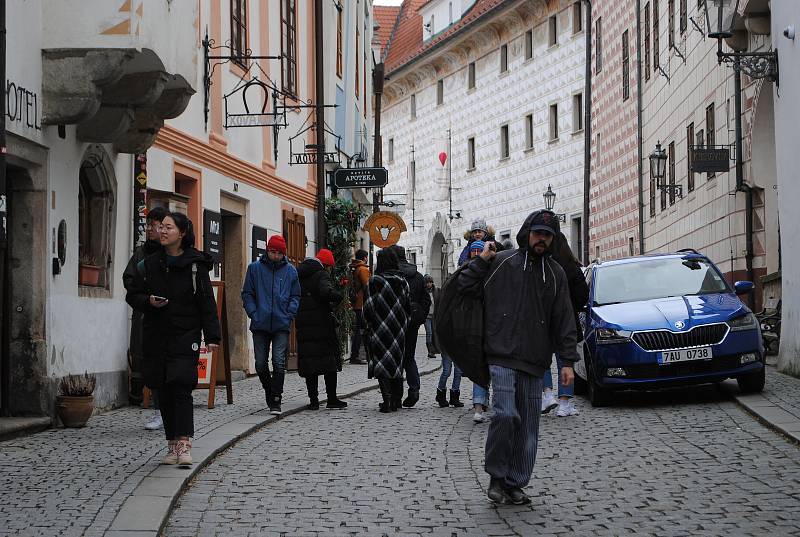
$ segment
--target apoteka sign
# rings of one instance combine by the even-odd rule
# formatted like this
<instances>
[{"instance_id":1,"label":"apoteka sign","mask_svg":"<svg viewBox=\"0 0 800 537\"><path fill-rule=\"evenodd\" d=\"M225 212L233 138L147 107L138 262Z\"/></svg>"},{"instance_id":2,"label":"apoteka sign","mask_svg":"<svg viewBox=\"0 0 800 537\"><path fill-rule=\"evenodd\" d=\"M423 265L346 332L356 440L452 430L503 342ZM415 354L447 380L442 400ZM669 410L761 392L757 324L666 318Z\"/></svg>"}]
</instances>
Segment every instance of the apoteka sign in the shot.
<instances>
[{"instance_id":1,"label":"apoteka sign","mask_svg":"<svg viewBox=\"0 0 800 537\"><path fill-rule=\"evenodd\" d=\"M406 226L402 218L395 213L382 211L373 213L367 220L364 225L363 230L369 233L371 241L377 246L381 248L385 248L396 244L399 240L402 232L407 230Z\"/></svg>"},{"instance_id":2,"label":"apoteka sign","mask_svg":"<svg viewBox=\"0 0 800 537\"><path fill-rule=\"evenodd\" d=\"M334 185L338 188L344 189L363 188L380 188L385 187L388 183L388 177L386 168L339 168L334 173Z\"/></svg>"}]
</instances>

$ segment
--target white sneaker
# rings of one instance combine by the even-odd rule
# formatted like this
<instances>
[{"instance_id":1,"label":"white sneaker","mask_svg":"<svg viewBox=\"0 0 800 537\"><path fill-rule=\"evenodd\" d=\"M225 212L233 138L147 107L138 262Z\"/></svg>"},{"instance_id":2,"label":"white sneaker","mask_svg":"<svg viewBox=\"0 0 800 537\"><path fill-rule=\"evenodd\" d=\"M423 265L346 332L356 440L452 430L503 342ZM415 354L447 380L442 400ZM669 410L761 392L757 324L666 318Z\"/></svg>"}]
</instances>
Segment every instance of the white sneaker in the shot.
<instances>
[{"instance_id":1,"label":"white sneaker","mask_svg":"<svg viewBox=\"0 0 800 537\"><path fill-rule=\"evenodd\" d=\"M159 410L155 410L151 418L147 421L145 425L145 429L150 430L157 430L163 428L163 421Z\"/></svg>"},{"instance_id":2,"label":"white sneaker","mask_svg":"<svg viewBox=\"0 0 800 537\"><path fill-rule=\"evenodd\" d=\"M577 415L579 414L578 410L575 407L571 399L565 400L560 400L558 404L558 409L556 415L559 417L565 417Z\"/></svg>"},{"instance_id":3,"label":"white sneaker","mask_svg":"<svg viewBox=\"0 0 800 537\"><path fill-rule=\"evenodd\" d=\"M547 414L559 405L559 403L554 394L552 390L547 390L543 392L542 401L542 405L541 414Z\"/></svg>"},{"instance_id":4,"label":"white sneaker","mask_svg":"<svg viewBox=\"0 0 800 537\"><path fill-rule=\"evenodd\" d=\"M488 421L488 419L484 412L476 411L473 417L473 421L477 423L482 423Z\"/></svg>"}]
</instances>

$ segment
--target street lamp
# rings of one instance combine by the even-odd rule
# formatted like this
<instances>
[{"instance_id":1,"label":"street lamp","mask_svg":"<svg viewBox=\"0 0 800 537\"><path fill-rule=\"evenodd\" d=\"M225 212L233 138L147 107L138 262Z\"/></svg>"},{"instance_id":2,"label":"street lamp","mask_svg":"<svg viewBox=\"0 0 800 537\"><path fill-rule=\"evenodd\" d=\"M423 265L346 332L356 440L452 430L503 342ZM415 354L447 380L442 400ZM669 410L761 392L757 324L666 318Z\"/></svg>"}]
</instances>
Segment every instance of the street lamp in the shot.
<instances>
[{"instance_id":1,"label":"street lamp","mask_svg":"<svg viewBox=\"0 0 800 537\"><path fill-rule=\"evenodd\" d=\"M651 178L654 179L656 186L659 190L675 192L678 196L682 198L682 185L668 184L664 182L666 175L667 155L658 141L654 150L649 156L650 164L650 170Z\"/></svg>"},{"instance_id":2,"label":"street lamp","mask_svg":"<svg viewBox=\"0 0 800 537\"><path fill-rule=\"evenodd\" d=\"M555 200L557 196L555 192L553 192L550 184L548 184L547 191L543 195L545 203L545 208L549 211L553 211ZM554 213L557 218L560 222L566 222L566 215L563 213Z\"/></svg>"}]
</instances>

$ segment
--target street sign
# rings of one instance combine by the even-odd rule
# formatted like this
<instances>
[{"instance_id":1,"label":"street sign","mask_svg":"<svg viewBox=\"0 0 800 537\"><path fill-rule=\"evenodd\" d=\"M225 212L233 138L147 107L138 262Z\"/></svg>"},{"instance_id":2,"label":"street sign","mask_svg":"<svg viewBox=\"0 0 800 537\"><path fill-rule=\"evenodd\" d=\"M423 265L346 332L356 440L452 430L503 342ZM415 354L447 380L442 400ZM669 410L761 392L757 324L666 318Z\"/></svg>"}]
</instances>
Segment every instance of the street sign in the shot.
<instances>
[{"instance_id":1,"label":"street sign","mask_svg":"<svg viewBox=\"0 0 800 537\"><path fill-rule=\"evenodd\" d=\"M726 172L730 170L730 152L728 147L718 147L692 146L691 151L691 171L697 173L703 173Z\"/></svg>"},{"instance_id":2,"label":"street sign","mask_svg":"<svg viewBox=\"0 0 800 537\"><path fill-rule=\"evenodd\" d=\"M388 181L388 174L386 168L340 168L334 171L334 185L338 188L344 189L367 188L381 188L387 185Z\"/></svg>"}]
</instances>

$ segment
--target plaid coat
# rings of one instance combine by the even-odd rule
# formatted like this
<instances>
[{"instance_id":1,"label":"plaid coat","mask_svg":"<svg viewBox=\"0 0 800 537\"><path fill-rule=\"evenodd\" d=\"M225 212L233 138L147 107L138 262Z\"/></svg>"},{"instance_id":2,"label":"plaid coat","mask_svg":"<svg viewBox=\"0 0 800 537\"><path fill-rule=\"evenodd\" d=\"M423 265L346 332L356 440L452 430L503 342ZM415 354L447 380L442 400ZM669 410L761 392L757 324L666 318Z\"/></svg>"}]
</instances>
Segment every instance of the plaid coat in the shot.
<instances>
[{"instance_id":1,"label":"plaid coat","mask_svg":"<svg viewBox=\"0 0 800 537\"><path fill-rule=\"evenodd\" d=\"M383 274L371 277L368 283L363 310L366 333L369 378L402 379L405 337L411 314L411 304L409 286L404 277L396 272L387 272Z\"/></svg>"}]
</instances>

